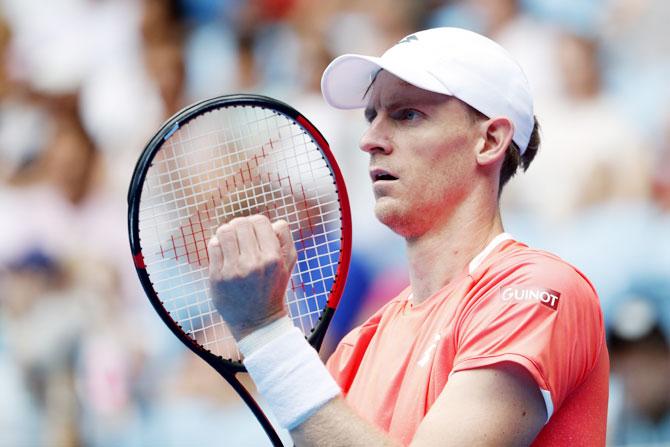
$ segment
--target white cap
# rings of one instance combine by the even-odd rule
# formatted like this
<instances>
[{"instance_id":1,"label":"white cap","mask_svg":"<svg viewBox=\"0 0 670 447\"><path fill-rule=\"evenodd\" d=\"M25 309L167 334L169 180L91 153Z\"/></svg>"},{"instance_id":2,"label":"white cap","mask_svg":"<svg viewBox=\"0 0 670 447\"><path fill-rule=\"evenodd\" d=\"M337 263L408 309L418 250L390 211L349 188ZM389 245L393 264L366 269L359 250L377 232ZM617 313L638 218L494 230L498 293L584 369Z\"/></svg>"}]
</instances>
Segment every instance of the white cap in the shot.
<instances>
[{"instance_id":1,"label":"white cap","mask_svg":"<svg viewBox=\"0 0 670 447\"><path fill-rule=\"evenodd\" d=\"M404 38L380 57L375 57L353 54L345 54L332 61L324 72L321 82L322 93L325 99L331 106L342 109L352 109L365 107L367 102L364 95L376 73L382 69L415 86L425 90L456 97L490 118L507 116L514 125L513 141L519 146L522 154L526 150L534 124L533 102L528 81L520 66L505 49L490 39L468 30L444 27L417 32Z\"/></svg>"}]
</instances>

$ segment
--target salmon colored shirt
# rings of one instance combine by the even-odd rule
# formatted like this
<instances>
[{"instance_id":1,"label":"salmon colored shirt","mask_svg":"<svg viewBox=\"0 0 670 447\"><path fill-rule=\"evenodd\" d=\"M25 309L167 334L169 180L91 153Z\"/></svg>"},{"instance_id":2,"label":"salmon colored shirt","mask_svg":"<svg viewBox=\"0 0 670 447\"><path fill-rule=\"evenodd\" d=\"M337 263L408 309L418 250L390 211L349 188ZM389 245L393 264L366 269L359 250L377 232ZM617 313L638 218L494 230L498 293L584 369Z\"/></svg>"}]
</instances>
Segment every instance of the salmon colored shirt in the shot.
<instances>
[{"instance_id":1,"label":"salmon colored shirt","mask_svg":"<svg viewBox=\"0 0 670 447\"><path fill-rule=\"evenodd\" d=\"M532 249L502 233L456 278L430 298L418 305L411 305L409 288L388 303L367 321L345 337L327 363L328 369L341 387L348 403L362 416L404 444L409 444L421 422L454 372L490 366L502 362L513 362L522 366L532 375L545 400L548 420L533 445L538 446L601 446L605 444L609 362L605 341L603 319L597 295L591 283L575 268L552 254Z\"/></svg>"}]
</instances>

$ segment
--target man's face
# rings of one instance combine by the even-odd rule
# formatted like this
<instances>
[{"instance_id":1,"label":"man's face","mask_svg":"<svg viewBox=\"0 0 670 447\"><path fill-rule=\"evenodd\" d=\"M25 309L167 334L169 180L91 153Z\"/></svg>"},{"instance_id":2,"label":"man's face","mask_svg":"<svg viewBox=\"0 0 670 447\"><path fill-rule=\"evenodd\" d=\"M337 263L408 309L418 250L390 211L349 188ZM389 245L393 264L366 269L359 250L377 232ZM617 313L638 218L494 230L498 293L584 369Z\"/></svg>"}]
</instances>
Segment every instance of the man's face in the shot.
<instances>
[{"instance_id":1,"label":"man's face","mask_svg":"<svg viewBox=\"0 0 670 447\"><path fill-rule=\"evenodd\" d=\"M454 98L419 89L383 70L374 81L365 113L370 125L360 141L361 149L370 154L370 172L376 201L375 214L380 221L405 238L412 239L444 225L469 195L477 169L475 148L480 140L480 127L471 116L466 105Z\"/></svg>"}]
</instances>

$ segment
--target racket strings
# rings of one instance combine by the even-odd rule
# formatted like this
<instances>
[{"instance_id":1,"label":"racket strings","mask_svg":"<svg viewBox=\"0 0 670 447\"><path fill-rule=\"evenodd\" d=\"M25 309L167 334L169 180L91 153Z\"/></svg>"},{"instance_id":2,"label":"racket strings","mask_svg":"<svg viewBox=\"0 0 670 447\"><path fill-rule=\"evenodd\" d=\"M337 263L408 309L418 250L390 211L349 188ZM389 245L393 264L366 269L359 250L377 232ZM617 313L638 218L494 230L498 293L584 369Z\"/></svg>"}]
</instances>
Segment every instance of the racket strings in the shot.
<instances>
[{"instance_id":1,"label":"racket strings","mask_svg":"<svg viewBox=\"0 0 670 447\"><path fill-rule=\"evenodd\" d=\"M307 336L319 321L334 282L340 255L341 217L338 193L329 166L310 136L300 127L283 115L256 107L237 107L211 111L192 120L173 133L156 156L146 178L140 205L140 236L148 272L159 298L175 322L190 336L204 347L226 359L240 360L235 342L209 297L207 242L219 225L235 217L261 213L273 220L284 219L288 222L296 244L298 260L290 278L286 293L287 307L294 322Z\"/></svg>"}]
</instances>

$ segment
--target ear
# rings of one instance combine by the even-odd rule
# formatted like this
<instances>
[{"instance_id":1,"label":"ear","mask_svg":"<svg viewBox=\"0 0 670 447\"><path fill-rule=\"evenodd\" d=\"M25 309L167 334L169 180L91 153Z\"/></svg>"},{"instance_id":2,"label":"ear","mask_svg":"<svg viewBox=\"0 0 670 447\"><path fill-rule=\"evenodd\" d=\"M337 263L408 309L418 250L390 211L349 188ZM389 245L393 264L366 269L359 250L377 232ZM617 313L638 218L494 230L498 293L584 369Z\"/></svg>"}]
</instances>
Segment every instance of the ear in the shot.
<instances>
[{"instance_id":1,"label":"ear","mask_svg":"<svg viewBox=\"0 0 670 447\"><path fill-rule=\"evenodd\" d=\"M495 164L503 160L507 149L511 142L514 131L514 124L507 118L501 117L481 121L483 138L477 149L476 157L479 165L484 166Z\"/></svg>"}]
</instances>

